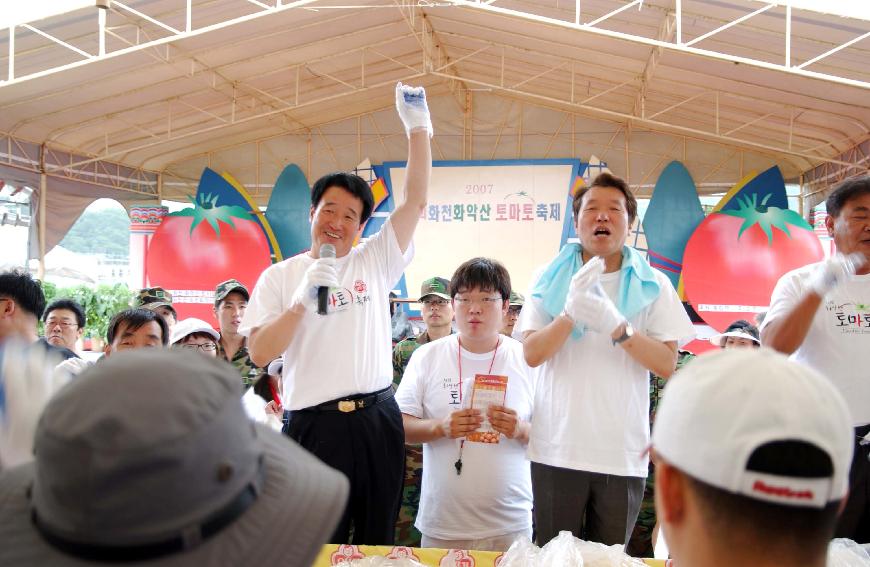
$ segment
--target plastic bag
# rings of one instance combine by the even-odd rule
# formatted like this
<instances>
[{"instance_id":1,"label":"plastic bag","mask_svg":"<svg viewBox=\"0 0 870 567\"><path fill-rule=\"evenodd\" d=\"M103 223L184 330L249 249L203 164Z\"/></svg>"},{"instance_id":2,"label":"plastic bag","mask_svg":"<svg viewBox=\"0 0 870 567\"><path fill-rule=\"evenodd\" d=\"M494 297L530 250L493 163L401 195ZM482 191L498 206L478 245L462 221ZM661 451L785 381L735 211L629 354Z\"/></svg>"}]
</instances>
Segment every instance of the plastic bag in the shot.
<instances>
[{"instance_id":1,"label":"plastic bag","mask_svg":"<svg viewBox=\"0 0 870 567\"><path fill-rule=\"evenodd\" d=\"M499 564L499 567L536 567L539 565L537 558L541 550L527 538L518 538L509 548Z\"/></svg>"},{"instance_id":2,"label":"plastic bag","mask_svg":"<svg viewBox=\"0 0 870 567\"><path fill-rule=\"evenodd\" d=\"M646 565L642 560L628 556L624 551L624 546L620 545L614 545L608 546L601 543L581 540L577 540L586 567L632 567L636 566L645 567Z\"/></svg>"},{"instance_id":3,"label":"plastic bag","mask_svg":"<svg viewBox=\"0 0 870 567\"><path fill-rule=\"evenodd\" d=\"M562 531L554 538L543 547L537 557L537 565L542 566L550 566L583 567L584 561L580 546L580 540L574 537L570 531Z\"/></svg>"},{"instance_id":4,"label":"plastic bag","mask_svg":"<svg viewBox=\"0 0 870 567\"><path fill-rule=\"evenodd\" d=\"M867 547L861 545L852 540L843 538L839 538L831 541L828 548L827 567L866 567L870 566L870 556Z\"/></svg>"}]
</instances>

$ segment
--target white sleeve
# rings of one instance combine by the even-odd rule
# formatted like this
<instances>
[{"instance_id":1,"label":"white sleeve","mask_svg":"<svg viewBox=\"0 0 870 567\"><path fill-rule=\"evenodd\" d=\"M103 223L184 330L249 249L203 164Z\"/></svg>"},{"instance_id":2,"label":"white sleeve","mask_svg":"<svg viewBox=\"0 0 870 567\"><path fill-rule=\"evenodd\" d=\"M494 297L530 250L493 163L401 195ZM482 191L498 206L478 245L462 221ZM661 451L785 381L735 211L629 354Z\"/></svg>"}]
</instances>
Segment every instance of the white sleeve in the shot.
<instances>
[{"instance_id":1,"label":"white sleeve","mask_svg":"<svg viewBox=\"0 0 870 567\"><path fill-rule=\"evenodd\" d=\"M280 315L287 307L282 300L282 291L284 284L294 290L297 282L280 282L282 273L276 265L265 270L260 276L254 288L249 301L238 332L245 336L249 336L252 329L263 326Z\"/></svg>"},{"instance_id":2,"label":"white sleeve","mask_svg":"<svg viewBox=\"0 0 870 567\"><path fill-rule=\"evenodd\" d=\"M514 331L521 337L527 331L537 331L549 324L553 319L542 307L540 299L532 297L532 292L545 268L545 266L538 268L533 276L531 285L526 295L526 301L522 308Z\"/></svg>"},{"instance_id":3,"label":"white sleeve","mask_svg":"<svg viewBox=\"0 0 870 567\"><path fill-rule=\"evenodd\" d=\"M363 244L363 253L373 254L379 271L384 270L388 279L387 286L392 288L401 277L405 269L413 258L414 252L413 242L411 242L403 255L400 248L390 219L388 218L377 233L371 237Z\"/></svg>"},{"instance_id":4,"label":"white sleeve","mask_svg":"<svg viewBox=\"0 0 870 567\"><path fill-rule=\"evenodd\" d=\"M422 376L422 360L425 356L419 356L421 349L417 349L411 356L395 395L397 403L402 413L408 414L422 419L424 417L421 374Z\"/></svg>"},{"instance_id":5,"label":"white sleeve","mask_svg":"<svg viewBox=\"0 0 870 567\"><path fill-rule=\"evenodd\" d=\"M660 294L650 307L643 332L651 338L662 342L675 341L680 345L684 345L696 337L694 326L670 281L664 276L657 278L660 285Z\"/></svg>"},{"instance_id":6,"label":"white sleeve","mask_svg":"<svg viewBox=\"0 0 870 567\"><path fill-rule=\"evenodd\" d=\"M761 331L772 321L787 314L799 300L802 294L801 280L798 274L794 272L789 272L780 278L775 287L772 293L769 310L765 316L761 326Z\"/></svg>"}]
</instances>

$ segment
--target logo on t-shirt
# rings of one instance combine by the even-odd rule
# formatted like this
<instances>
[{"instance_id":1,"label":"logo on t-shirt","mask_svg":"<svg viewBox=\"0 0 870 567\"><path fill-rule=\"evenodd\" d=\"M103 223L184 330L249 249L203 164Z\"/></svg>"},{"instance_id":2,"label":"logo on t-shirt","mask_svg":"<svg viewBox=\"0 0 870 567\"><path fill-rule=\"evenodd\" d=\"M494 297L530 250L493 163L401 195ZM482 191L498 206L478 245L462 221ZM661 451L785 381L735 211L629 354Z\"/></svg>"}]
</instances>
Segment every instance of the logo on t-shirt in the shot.
<instances>
[{"instance_id":1,"label":"logo on t-shirt","mask_svg":"<svg viewBox=\"0 0 870 567\"><path fill-rule=\"evenodd\" d=\"M339 312L347 310L354 306L364 307L371 302L371 297L368 292L367 285L363 280L357 280L354 284L354 289L340 288L330 288L330 293L328 301L330 312Z\"/></svg>"},{"instance_id":2,"label":"logo on t-shirt","mask_svg":"<svg viewBox=\"0 0 870 567\"><path fill-rule=\"evenodd\" d=\"M832 300L828 300L825 305L826 310L830 315L831 324L835 330L839 329L841 333L845 335L856 334L870 334L870 304L858 302L851 302L839 303Z\"/></svg>"},{"instance_id":3,"label":"logo on t-shirt","mask_svg":"<svg viewBox=\"0 0 870 567\"><path fill-rule=\"evenodd\" d=\"M453 409L459 409L461 405L461 400L460 389L458 379L451 377L447 377L442 380L442 388L448 396L448 404Z\"/></svg>"}]
</instances>

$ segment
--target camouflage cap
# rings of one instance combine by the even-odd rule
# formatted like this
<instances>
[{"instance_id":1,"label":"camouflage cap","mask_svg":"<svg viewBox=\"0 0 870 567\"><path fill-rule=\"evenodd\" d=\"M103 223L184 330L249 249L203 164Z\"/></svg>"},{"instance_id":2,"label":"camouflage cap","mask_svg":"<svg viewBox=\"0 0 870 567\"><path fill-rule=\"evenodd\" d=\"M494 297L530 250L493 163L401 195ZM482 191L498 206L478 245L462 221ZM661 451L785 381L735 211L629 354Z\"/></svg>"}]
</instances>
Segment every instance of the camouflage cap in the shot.
<instances>
[{"instance_id":1,"label":"camouflage cap","mask_svg":"<svg viewBox=\"0 0 870 567\"><path fill-rule=\"evenodd\" d=\"M509 306L524 306L525 299L523 295L515 291L511 291L509 298Z\"/></svg>"},{"instance_id":2,"label":"camouflage cap","mask_svg":"<svg viewBox=\"0 0 870 567\"><path fill-rule=\"evenodd\" d=\"M175 313L172 303L172 294L161 287L143 288L137 295L134 307L145 307L152 309L165 306L170 308Z\"/></svg>"},{"instance_id":3,"label":"camouflage cap","mask_svg":"<svg viewBox=\"0 0 870 567\"><path fill-rule=\"evenodd\" d=\"M230 279L218 284L215 289L215 295L214 302L216 306L220 302L226 298L231 292L237 292L243 295L247 302L250 298L250 294L246 287L237 280L235 279Z\"/></svg>"},{"instance_id":4,"label":"camouflage cap","mask_svg":"<svg viewBox=\"0 0 870 567\"><path fill-rule=\"evenodd\" d=\"M421 293L418 301L423 301L427 295L434 295L443 299L451 300L451 298L448 292L450 281L441 277L434 277L423 281L421 288Z\"/></svg>"}]
</instances>

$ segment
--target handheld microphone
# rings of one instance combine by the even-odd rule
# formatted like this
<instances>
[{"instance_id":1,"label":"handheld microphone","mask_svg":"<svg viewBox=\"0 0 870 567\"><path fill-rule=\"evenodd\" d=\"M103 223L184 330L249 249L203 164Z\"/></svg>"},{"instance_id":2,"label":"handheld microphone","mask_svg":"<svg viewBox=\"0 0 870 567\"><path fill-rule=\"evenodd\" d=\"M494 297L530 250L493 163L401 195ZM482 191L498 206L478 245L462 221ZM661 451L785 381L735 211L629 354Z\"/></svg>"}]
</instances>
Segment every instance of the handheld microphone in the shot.
<instances>
[{"instance_id":1,"label":"handheld microphone","mask_svg":"<svg viewBox=\"0 0 870 567\"><path fill-rule=\"evenodd\" d=\"M320 315L327 315L328 293L328 286L319 286L317 290L317 313ZM333 244L326 243L321 245L319 251L319 258L336 258L336 250Z\"/></svg>"}]
</instances>

